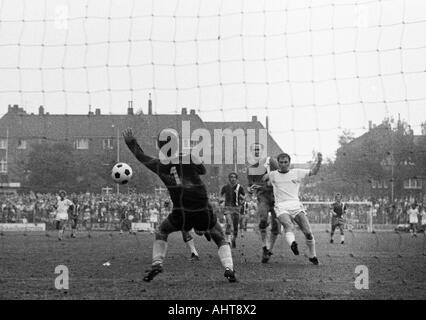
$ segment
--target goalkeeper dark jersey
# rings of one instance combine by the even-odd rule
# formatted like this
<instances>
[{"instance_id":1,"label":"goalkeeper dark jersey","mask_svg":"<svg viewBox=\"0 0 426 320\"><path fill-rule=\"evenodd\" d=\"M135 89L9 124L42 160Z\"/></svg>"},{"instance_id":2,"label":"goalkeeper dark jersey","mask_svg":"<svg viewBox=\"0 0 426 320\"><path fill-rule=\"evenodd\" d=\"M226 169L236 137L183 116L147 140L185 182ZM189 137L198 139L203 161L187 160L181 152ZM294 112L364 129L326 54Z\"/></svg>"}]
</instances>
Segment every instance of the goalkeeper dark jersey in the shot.
<instances>
[{"instance_id":1,"label":"goalkeeper dark jersey","mask_svg":"<svg viewBox=\"0 0 426 320\"><path fill-rule=\"evenodd\" d=\"M204 165L195 161L195 158L190 155L185 155L181 154L173 161L167 164L163 164L159 159L151 157L145 154L134 138L127 144L129 148L138 160L154 173L158 175L168 190L173 204L173 209L182 209L185 211L196 211L205 210L208 205L208 196L206 187L199 175L205 174L206 170Z\"/></svg>"},{"instance_id":2,"label":"goalkeeper dark jersey","mask_svg":"<svg viewBox=\"0 0 426 320\"><path fill-rule=\"evenodd\" d=\"M342 218L345 213L346 209L346 204L345 204L341 202L340 203L336 202L334 203L333 203L331 207L332 207L333 212L336 214L336 218Z\"/></svg>"}]
</instances>

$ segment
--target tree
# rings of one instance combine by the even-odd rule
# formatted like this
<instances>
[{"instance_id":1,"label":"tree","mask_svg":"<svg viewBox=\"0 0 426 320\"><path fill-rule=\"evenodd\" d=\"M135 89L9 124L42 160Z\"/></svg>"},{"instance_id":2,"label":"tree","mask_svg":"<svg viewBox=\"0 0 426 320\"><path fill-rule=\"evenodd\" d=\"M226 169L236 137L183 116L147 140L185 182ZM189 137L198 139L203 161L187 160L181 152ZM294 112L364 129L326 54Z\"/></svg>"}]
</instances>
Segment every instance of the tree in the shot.
<instances>
[{"instance_id":1,"label":"tree","mask_svg":"<svg viewBox=\"0 0 426 320\"><path fill-rule=\"evenodd\" d=\"M348 144L349 143L355 139L354 134L354 133L347 129L344 129L342 133L343 134L339 136L338 142L341 147Z\"/></svg>"},{"instance_id":2,"label":"tree","mask_svg":"<svg viewBox=\"0 0 426 320\"><path fill-rule=\"evenodd\" d=\"M74 162L73 148L70 144L64 143L49 144L47 143L38 143L33 145L26 162L23 166L25 171L29 173L28 178L28 187L37 192L48 192L60 189L68 189L70 185L73 185L73 181L76 174Z\"/></svg>"}]
</instances>

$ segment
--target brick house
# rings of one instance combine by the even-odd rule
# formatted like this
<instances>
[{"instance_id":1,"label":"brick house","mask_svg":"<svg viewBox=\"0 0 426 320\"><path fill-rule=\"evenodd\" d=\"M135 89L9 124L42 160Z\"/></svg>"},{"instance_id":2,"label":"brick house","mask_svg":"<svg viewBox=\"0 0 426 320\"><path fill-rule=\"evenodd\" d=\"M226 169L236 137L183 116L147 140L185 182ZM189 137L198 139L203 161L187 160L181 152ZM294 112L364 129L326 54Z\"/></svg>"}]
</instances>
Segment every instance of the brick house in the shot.
<instances>
[{"instance_id":1,"label":"brick house","mask_svg":"<svg viewBox=\"0 0 426 320\"><path fill-rule=\"evenodd\" d=\"M156 149L156 139L161 130L165 128L173 128L181 135L183 121L189 121L191 132L196 129L206 129L211 132L215 129L264 129L263 125L254 116L251 122L205 122L192 110L188 113L186 108L182 108L181 114L152 114L152 100L148 100L148 114L134 114L132 101L128 103L127 114L102 114L100 109L84 114L48 114L41 105L38 114L29 114L17 105L9 105L8 111L0 120L0 192L20 191L24 185L27 173L22 170L22 165L31 149L31 144L43 141L52 142L70 142L77 152L90 154L105 155L105 159L118 159L127 163L133 156L124 144L120 132L127 127L132 127L139 142L146 153L154 155L159 152ZM228 169L218 165L206 165L208 172L203 179L211 192L217 192L218 188L226 180ZM277 154L282 151L272 137L268 135L268 153ZM188 139L182 142L184 148L195 144ZM245 173L245 165L238 165L238 173ZM246 183L246 176L242 182ZM234 169L229 167L229 171Z\"/></svg>"}]
</instances>

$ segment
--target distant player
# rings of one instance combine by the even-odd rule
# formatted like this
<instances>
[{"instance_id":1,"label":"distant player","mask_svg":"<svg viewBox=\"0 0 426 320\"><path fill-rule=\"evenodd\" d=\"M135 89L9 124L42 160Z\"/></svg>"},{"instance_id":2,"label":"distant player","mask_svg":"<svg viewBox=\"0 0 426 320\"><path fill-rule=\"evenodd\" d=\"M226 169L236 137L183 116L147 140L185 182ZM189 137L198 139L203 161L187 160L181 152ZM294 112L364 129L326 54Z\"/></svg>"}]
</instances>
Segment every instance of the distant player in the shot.
<instances>
[{"instance_id":1,"label":"distant player","mask_svg":"<svg viewBox=\"0 0 426 320\"><path fill-rule=\"evenodd\" d=\"M276 170L278 167L274 161L270 161L270 158L261 157L263 147L260 143L256 143L251 147L251 151L257 161L255 164L250 166L247 171L248 173L248 191L250 194L255 193L257 200L257 214L259 218L259 228L262 244L262 263L267 263L272 255L272 250L279 233L279 225L277 221L274 206L274 198L272 186L268 186L262 177L270 170ZM268 217L270 212L271 216L271 227L269 240L267 238Z\"/></svg>"},{"instance_id":2,"label":"distant player","mask_svg":"<svg viewBox=\"0 0 426 320\"><path fill-rule=\"evenodd\" d=\"M130 234L131 232L131 228L128 228L128 219L127 206L126 208L127 202L126 204L123 200L122 202L118 204L118 208L119 216L120 234L123 234L123 232L125 229L129 231Z\"/></svg>"},{"instance_id":3,"label":"distant player","mask_svg":"<svg viewBox=\"0 0 426 320\"><path fill-rule=\"evenodd\" d=\"M91 219L92 219L91 215L91 211L90 206L88 202L85 202L82 207L83 215L83 219L82 223L83 227L87 230L88 234L88 238L91 238L91 232L92 226Z\"/></svg>"},{"instance_id":4,"label":"distant player","mask_svg":"<svg viewBox=\"0 0 426 320\"><path fill-rule=\"evenodd\" d=\"M416 203L413 203L409 209L408 208L407 213L409 217L410 233L411 233L413 237L417 237L417 233L418 215L419 213L418 208Z\"/></svg>"},{"instance_id":5,"label":"distant player","mask_svg":"<svg viewBox=\"0 0 426 320\"><path fill-rule=\"evenodd\" d=\"M225 229L226 240L231 243L232 240L232 248L236 248L236 239L238 235L238 229L241 209L244 202L244 198L245 194L244 189L238 182L238 177L237 173L232 172L228 175L229 183L222 187L220 195L222 196L221 200L225 203L224 208L224 215L226 223L226 231ZM230 238L232 233L232 239Z\"/></svg>"},{"instance_id":6,"label":"distant player","mask_svg":"<svg viewBox=\"0 0 426 320\"><path fill-rule=\"evenodd\" d=\"M241 205L239 224L239 228L241 232L241 236L243 236L243 231L245 232L247 231L247 227L249 211L249 204L246 198L245 200L242 206Z\"/></svg>"},{"instance_id":7,"label":"distant player","mask_svg":"<svg viewBox=\"0 0 426 320\"><path fill-rule=\"evenodd\" d=\"M341 240L341 244L344 244L344 219L343 217L346 213L347 207L345 203L342 203L342 197L340 193L337 193L335 197L335 201L331 206L331 234L330 243L334 243L333 236L336 229L337 228L341 229L340 230Z\"/></svg>"},{"instance_id":8,"label":"distant player","mask_svg":"<svg viewBox=\"0 0 426 320\"><path fill-rule=\"evenodd\" d=\"M56 208L56 228L58 231L58 240L61 241L62 239L69 216L68 215L70 210L73 210L74 205L73 202L66 198L66 193L64 190L60 190L59 193L59 197L57 201Z\"/></svg>"},{"instance_id":9,"label":"distant player","mask_svg":"<svg viewBox=\"0 0 426 320\"><path fill-rule=\"evenodd\" d=\"M307 246L309 250L309 261L318 266L319 262L316 256L315 241L309 222L306 215L306 210L299 199L299 190L302 179L307 176L315 175L319 170L322 160L322 154L318 153L316 162L314 166L311 170L301 169L290 169L290 163L291 159L288 154L282 152L277 158L279 169L275 171L271 171L265 178L269 178L268 183L273 186L275 201L275 209L278 219L284 227L286 239L294 252L298 254L297 244L295 240L294 232L292 227L292 220L296 222L305 236Z\"/></svg>"},{"instance_id":10,"label":"distant player","mask_svg":"<svg viewBox=\"0 0 426 320\"><path fill-rule=\"evenodd\" d=\"M80 206L78 203L78 199L75 197L74 196L72 203L73 201L73 205L70 209L70 213L69 215L71 222L71 238L76 238L76 232L78 224L78 220L80 211Z\"/></svg>"},{"instance_id":11,"label":"distant player","mask_svg":"<svg viewBox=\"0 0 426 320\"><path fill-rule=\"evenodd\" d=\"M159 136L157 142L159 148L161 160L147 155L142 150L133 134L132 129L128 128L122 134L129 149L139 161L158 176L168 189L173 206L172 212L168 216L160 225L156 231L153 247L153 260L151 269L142 280L151 281L157 275L163 271L163 264L167 250L167 240L170 233L178 231L189 231L193 228L198 233L203 232L208 240L212 239L218 247L218 254L221 262L225 269L224 276L231 282L237 282L235 275L230 245L225 241L223 232L209 202L206 186L199 177L207 172L204 166L198 159L189 154L176 154L171 152L178 140L176 132L171 130L164 130Z\"/></svg>"}]
</instances>

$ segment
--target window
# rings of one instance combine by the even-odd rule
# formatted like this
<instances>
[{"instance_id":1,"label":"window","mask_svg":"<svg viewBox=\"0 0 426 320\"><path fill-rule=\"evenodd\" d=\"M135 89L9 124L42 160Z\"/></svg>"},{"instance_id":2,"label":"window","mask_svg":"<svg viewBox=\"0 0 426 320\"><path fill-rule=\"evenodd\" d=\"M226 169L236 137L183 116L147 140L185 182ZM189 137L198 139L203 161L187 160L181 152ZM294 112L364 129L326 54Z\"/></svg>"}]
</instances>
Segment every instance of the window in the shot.
<instances>
[{"instance_id":1,"label":"window","mask_svg":"<svg viewBox=\"0 0 426 320\"><path fill-rule=\"evenodd\" d=\"M0 139L0 149L7 149L7 140L5 139Z\"/></svg>"},{"instance_id":2,"label":"window","mask_svg":"<svg viewBox=\"0 0 426 320\"><path fill-rule=\"evenodd\" d=\"M7 161L2 159L0 162L0 173L7 173Z\"/></svg>"},{"instance_id":3,"label":"window","mask_svg":"<svg viewBox=\"0 0 426 320\"><path fill-rule=\"evenodd\" d=\"M75 141L75 145L76 149L88 149L89 147L89 140L84 138L80 138L82 139L78 139Z\"/></svg>"},{"instance_id":4,"label":"window","mask_svg":"<svg viewBox=\"0 0 426 320\"><path fill-rule=\"evenodd\" d=\"M107 138L109 139L103 139L103 149L106 150L106 149L109 150L113 149L113 139L111 138Z\"/></svg>"},{"instance_id":5,"label":"window","mask_svg":"<svg viewBox=\"0 0 426 320\"><path fill-rule=\"evenodd\" d=\"M422 189L422 180L418 179L411 178L409 179L404 181L404 189Z\"/></svg>"},{"instance_id":6,"label":"window","mask_svg":"<svg viewBox=\"0 0 426 320\"><path fill-rule=\"evenodd\" d=\"M371 181L371 185L373 189L388 189L389 187L388 181L386 180L376 180L372 179Z\"/></svg>"},{"instance_id":7,"label":"window","mask_svg":"<svg viewBox=\"0 0 426 320\"><path fill-rule=\"evenodd\" d=\"M26 149L27 147L27 141L25 140L18 140L18 144L17 149Z\"/></svg>"}]
</instances>

